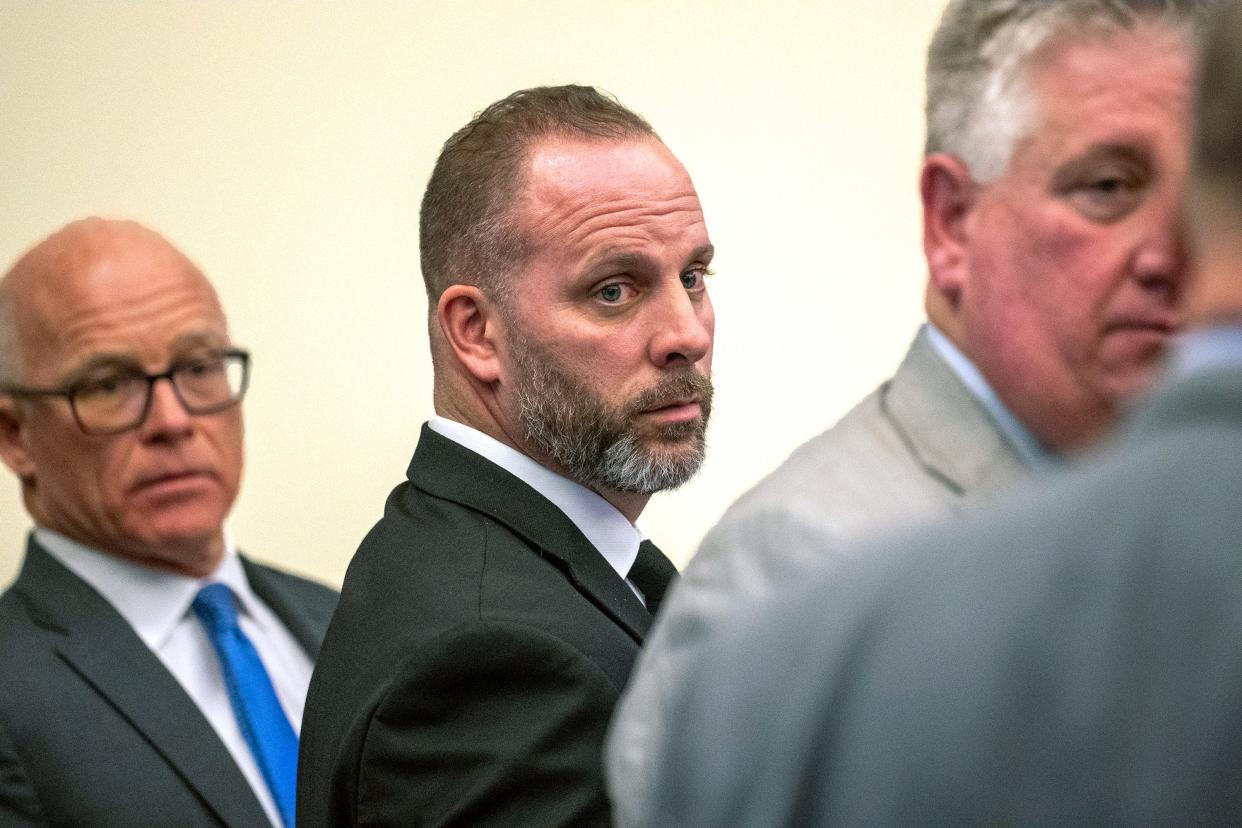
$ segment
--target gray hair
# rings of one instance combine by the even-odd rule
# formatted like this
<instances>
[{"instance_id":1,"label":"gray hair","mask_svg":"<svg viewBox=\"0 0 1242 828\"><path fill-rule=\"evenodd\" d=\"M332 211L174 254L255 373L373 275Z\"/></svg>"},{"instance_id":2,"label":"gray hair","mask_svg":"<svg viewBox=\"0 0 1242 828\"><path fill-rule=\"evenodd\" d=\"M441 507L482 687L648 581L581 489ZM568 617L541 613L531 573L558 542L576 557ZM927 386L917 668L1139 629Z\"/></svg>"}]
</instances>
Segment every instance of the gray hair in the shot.
<instances>
[{"instance_id":1,"label":"gray hair","mask_svg":"<svg viewBox=\"0 0 1242 828\"><path fill-rule=\"evenodd\" d=\"M927 136L925 153L949 152L966 163L975 179L984 183L1003 174L1017 142L1029 127L1034 103L1025 82L1032 57L1056 35L1107 35L1132 29L1142 22L1156 22L1187 34L1187 47L1198 48L1220 0L950 0L928 50L926 105Z\"/></svg>"}]
</instances>

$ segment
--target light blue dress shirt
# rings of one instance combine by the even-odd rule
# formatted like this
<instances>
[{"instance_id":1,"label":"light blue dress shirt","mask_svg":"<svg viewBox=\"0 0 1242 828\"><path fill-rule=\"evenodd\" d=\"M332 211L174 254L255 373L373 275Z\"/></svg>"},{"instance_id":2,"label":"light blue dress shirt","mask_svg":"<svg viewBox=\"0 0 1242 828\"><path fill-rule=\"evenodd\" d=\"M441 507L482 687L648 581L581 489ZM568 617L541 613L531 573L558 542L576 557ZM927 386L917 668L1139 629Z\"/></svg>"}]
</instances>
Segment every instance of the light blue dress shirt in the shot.
<instances>
[{"instance_id":1,"label":"light blue dress shirt","mask_svg":"<svg viewBox=\"0 0 1242 828\"><path fill-rule=\"evenodd\" d=\"M1018 419L999 397L971 360L963 354L951 340L933 324L929 322L926 326L929 341L938 354L984 408L1026 463L1035 469L1055 461L1055 457Z\"/></svg>"}]
</instances>

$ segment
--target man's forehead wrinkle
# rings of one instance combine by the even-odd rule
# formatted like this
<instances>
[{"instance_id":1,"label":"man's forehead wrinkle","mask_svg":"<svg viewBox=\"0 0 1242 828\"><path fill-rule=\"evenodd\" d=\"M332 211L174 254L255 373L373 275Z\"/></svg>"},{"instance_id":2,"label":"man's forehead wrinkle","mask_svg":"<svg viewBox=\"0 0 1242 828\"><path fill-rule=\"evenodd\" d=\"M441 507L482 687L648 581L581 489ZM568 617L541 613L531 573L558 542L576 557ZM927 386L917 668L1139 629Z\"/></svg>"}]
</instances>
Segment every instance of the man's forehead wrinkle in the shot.
<instances>
[{"instance_id":1,"label":"man's forehead wrinkle","mask_svg":"<svg viewBox=\"0 0 1242 828\"><path fill-rule=\"evenodd\" d=\"M170 345L170 356L176 358L178 353L201 347L217 347L227 344L227 338L221 330L204 327L200 327L177 336ZM129 352L113 349L103 349L96 351L92 351L84 356L74 370L83 370L101 366L126 365L134 364L136 355Z\"/></svg>"},{"instance_id":2,"label":"man's forehead wrinkle","mask_svg":"<svg viewBox=\"0 0 1242 828\"><path fill-rule=\"evenodd\" d=\"M79 362L99 350L128 352L156 320L160 326L185 325L197 330L212 328L227 340L227 323L219 299L209 282L186 258L153 233L138 240L136 248L97 236L80 245L47 248L52 270L33 274L19 327L21 339L29 343L44 342L62 356Z\"/></svg>"},{"instance_id":3,"label":"man's forehead wrinkle","mask_svg":"<svg viewBox=\"0 0 1242 828\"><path fill-rule=\"evenodd\" d=\"M1071 93L1075 111L1091 109L1093 102L1102 99L1109 102L1109 110L1116 109L1116 120L1120 122L1132 121L1137 114L1157 110L1165 112L1171 109L1181 117L1185 117L1189 110L1188 93L1191 85L1188 76L1164 78L1161 84L1150 84L1118 85L1117 80L1097 75L1087 77L1077 76L1071 84L1063 82L1057 85L1064 92L1050 96L1062 98L1065 93ZM1049 120L1048 107L1044 108L1045 121Z\"/></svg>"},{"instance_id":4,"label":"man's forehead wrinkle","mask_svg":"<svg viewBox=\"0 0 1242 828\"><path fill-rule=\"evenodd\" d=\"M631 226L637 228L659 225L653 222L676 215L685 213L700 214L701 210L697 198L693 196L685 196L664 202L642 202L626 204L589 202L581 205L575 210L562 216L558 222L590 232L597 224L606 223L620 227Z\"/></svg>"},{"instance_id":5,"label":"man's forehead wrinkle","mask_svg":"<svg viewBox=\"0 0 1242 828\"><path fill-rule=\"evenodd\" d=\"M670 225L639 221L617 222L614 214L602 216L593 221L586 221L571 229L565 238L565 244L578 248L581 254L580 265L588 267L596 267L610 262L620 265L638 266L651 260L647 252L637 253L629 245L645 248L653 242L661 246L685 241L686 233L694 234L690 242L700 246L707 241L706 226L697 210L681 210L661 213L666 216L676 213L693 213L693 220L689 222L676 221Z\"/></svg>"},{"instance_id":6,"label":"man's forehead wrinkle","mask_svg":"<svg viewBox=\"0 0 1242 828\"><path fill-rule=\"evenodd\" d=\"M187 284L180 287L163 286L139 293L131 292L123 296L116 296L100 291L80 297L76 302L61 308L57 323L71 332L80 327L96 327L103 321L109 329L127 329L142 330L151 319L199 318L208 316L223 323L223 314L215 297L194 284Z\"/></svg>"},{"instance_id":7,"label":"man's forehead wrinkle","mask_svg":"<svg viewBox=\"0 0 1242 828\"><path fill-rule=\"evenodd\" d=\"M671 196L656 200L639 196L630 198L604 201L587 198L562 201L558 204L548 205L549 209L543 211L543 221L537 222L537 228L545 230L560 226L568 228L574 233L591 232L597 224L605 223L609 226L641 228L650 220L664 218L680 213L702 213L697 195L691 192Z\"/></svg>"},{"instance_id":8,"label":"man's forehead wrinkle","mask_svg":"<svg viewBox=\"0 0 1242 828\"><path fill-rule=\"evenodd\" d=\"M1073 39L1063 42L1032 69L1031 82L1038 101L1035 123L1015 148L1015 158L1025 150L1059 148L1058 152L1081 157L1095 147L1105 145L1129 145L1136 151L1150 153L1162 133L1171 111L1184 122L1189 114L1191 76L1193 72L1190 49L1185 46L1163 54L1151 55L1152 40L1164 37L1185 43L1178 31L1155 29L1096 40ZM1128 64L1133 59L1160 61L1165 70L1156 77L1149 71L1132 84L1118 77L1118 64ZM1055 160L1047 155L1041 161L1051 164ZM1084 123L1092 126L1090 133L1081 128ZM1119 71L1130 71L1123 65Z\"/></svg>"},{"instance_id":9,"label":"man's forehead wrinkle","mask_svg":"<svg viewBox=\"0 0 1242 828\"><path fill-rule=\"evenodd\" d=\"M1171 94L1184 109L1189 105L1188 94L1193 73L1193 46L1183 30L1157 25L1148 25L1136 29L1097 38L1068 35L1049 42L1029 71L1035 84L1052 82L1059 86L1073 85L1076 89L1097 93L1126 94L1136 95L1147 90L1148 84L1120 85L1114 73L1101 71L1101 64L1137 59L1179 56L1184 64L1182 70L1162 75L1164 82L1154 90L1157 95ZM1162 41L1171 48L1154 48L1154 41ZM1131 67L1140 70L1148 67L1145 62Z\"/></svg>"}]
</instances>

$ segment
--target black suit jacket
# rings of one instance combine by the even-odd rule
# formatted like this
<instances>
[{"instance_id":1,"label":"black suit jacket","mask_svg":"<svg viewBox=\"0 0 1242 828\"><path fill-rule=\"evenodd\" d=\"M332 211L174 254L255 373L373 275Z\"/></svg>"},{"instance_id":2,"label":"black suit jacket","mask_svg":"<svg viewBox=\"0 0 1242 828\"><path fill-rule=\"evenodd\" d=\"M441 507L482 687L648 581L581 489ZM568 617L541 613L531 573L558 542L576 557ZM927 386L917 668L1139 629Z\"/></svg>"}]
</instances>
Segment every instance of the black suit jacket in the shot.
<instances>
[{"instance_id":1,"label":"black suit jacket","mask_svg":"<svg viewBox=\"0 0 1242 828\"><path fill-rule=\"evenodd\" d=\"M479 455L424 427L408 477L389 497L384 516L364 540L351 565L311 685L304 721L298 789L298 825L607 825L609 808L603 789L601 751L606 726L650 622L645 607L563 512L520 480Z\"/></svg>"},{"instance_id":2,"label":"black suit jacket","mask_svg":"<svg viewBox=\"0 0 1242 828\"><path fill-rule=\"evenodd\" d=\"M0 600L0 825L9 826L270 826L265 814L224 744L175 678L104 598L30 539L20 576ZM313 660L335 604L336 593L321 585L242 559L246 575L256 594L278 615Z\"/></svg>"}]
</instances>

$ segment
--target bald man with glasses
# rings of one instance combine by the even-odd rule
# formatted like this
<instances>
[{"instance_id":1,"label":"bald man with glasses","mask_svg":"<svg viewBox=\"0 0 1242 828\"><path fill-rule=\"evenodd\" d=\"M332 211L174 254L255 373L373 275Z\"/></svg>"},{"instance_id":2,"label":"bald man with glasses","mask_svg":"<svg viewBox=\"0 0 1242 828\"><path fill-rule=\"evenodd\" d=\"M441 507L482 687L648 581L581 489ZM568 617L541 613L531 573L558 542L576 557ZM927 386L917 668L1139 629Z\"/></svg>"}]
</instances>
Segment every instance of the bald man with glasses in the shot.
<instances>
[{"instance_id":1,"label":"bald man with glasses","mask_svg":"<svg viewBox=\"0 0 1242 828\"><path fill-rule=\"evenodd\" d=\"M298 729L311 670L337 597L326 587L253 563L237 553L223 523L238 493L243 463L241 402L249 385L250 356L233 345L215 290L199 270L161 236L136 223L89 218L61 229L25 254L0 282L0 458L17 475L33 527L21 573L0 599L0 825L63 825L293 826Z\"/></svg>"}]
</instances>

